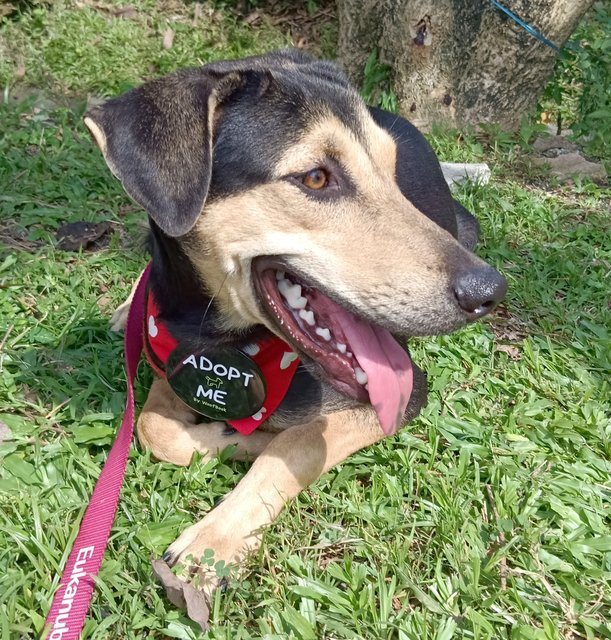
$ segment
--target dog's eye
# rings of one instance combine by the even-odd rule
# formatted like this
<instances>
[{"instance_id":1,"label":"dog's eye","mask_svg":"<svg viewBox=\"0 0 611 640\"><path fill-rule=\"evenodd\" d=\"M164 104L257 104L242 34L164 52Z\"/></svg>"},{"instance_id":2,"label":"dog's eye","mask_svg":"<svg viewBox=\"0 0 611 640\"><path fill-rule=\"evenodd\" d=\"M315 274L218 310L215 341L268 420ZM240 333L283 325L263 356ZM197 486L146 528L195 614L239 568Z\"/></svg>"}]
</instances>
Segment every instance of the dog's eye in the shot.
<instances>
[{"instance_id":1,"label":"dog's eye","mask_svg":"<svg viewBox=\"0 0 611 640\"><path fill-rule=\"evenodd\" d=\"M303 176L302 181L303 185L308 188L314 190L319 190L323 188L328 184L329 180L327 172L323 169L317 168L310 171Z\"/></svg>"}]
</instances>

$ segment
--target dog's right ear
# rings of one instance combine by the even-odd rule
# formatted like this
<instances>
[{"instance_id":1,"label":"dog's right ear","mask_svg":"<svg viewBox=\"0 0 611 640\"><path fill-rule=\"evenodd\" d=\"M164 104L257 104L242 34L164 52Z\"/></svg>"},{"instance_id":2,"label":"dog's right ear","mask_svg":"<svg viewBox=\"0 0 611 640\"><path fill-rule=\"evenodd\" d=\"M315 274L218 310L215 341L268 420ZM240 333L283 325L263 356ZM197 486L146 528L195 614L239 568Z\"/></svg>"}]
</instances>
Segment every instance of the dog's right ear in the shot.
<instances>
[{"instance_id":1,"label":"dog's right ear","mask_svg":"<svg viewBox=\"0 0 611 640\"><path fill-rule=\"evenodd\" d=\"M171 236L182 236L191 229L203 209L210 184L212 165L213 132L216 108L243 84L245 75L239 72L219 73L203 69L189 69L148 83L88 111L84 121L99 146L110 169L121 181L127 193L147 210L150 216L165 233Z\"/></svg>"}]
</instances>

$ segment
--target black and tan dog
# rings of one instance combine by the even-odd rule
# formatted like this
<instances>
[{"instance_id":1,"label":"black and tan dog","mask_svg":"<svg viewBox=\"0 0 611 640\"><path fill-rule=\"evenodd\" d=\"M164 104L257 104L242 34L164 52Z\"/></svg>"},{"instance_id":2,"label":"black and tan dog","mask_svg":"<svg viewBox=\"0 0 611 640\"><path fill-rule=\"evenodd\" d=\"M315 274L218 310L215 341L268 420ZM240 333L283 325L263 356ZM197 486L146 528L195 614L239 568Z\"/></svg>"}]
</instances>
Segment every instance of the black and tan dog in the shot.
<instances>
[{"instance_id":1,"label":"black and tan dog","mask_svg":"<svg viewBox=\"0 0 611 640\"><path fill-rule=\"evenodd\" d=\"M502 275L471 253L479 232L474 218L451 197L435 155L421 134L402 118L366 106L335 66L293 50L181 71L142 86L91 110L85 119L113 173L150 216L152 260L148 297L154 297L155 315L149 315L149 355L164 372L151 341L161 326L174 342L196 353L182 360L215 380L216 387L201 391L210 400L232 368L223 354L248 353L273 335L298 356L286 393L275 411L254 415L263 425L247 437L230 428L223 419L205 419L182 401L164 376L154 382L138 423L139 440L158 458L185 466L196 450L208 457L233 444L238 458L255 460L245 477L204 519L185 530L163 556L170 564L201 557L205 549L213 548L217 561L238 562L259 544L262 529L271 523L288 500L350 454L385 437L418 414L426 399L426 379L403 348L408 337L448 333L488 313L506 293Z\"/></svg>"}]
</instances>

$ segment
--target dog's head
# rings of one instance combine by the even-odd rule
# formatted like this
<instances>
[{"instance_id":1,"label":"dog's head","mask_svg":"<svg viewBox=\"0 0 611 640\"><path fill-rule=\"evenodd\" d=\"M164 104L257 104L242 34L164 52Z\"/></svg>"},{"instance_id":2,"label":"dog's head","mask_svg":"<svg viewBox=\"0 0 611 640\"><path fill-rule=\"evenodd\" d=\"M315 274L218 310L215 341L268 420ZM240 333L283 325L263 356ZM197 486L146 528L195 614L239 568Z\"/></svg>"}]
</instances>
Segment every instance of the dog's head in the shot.
<instances>
[{"instance_id":1,"label":"dog's head","mask_svg":"<svg viewBox=\"0 0 611 640\"><path fill-rule=\"evenodd\" d=\"M148 211L154 228L163 238L176 238L203 288L214 301L227 330L240 330L261 324L290 343L303 357L316 363L321 374L337 389L356 399L390 407L378 414L386 431L394 430L407 401L411 363L392 336L444 334L488 313L504 295L505 283L501 275L457 242L455 212L434 221L410 201L410 193L429 194L432 201L447 186L439 183L439 166L427 157L413 159L415 168L423 163L425 169L403 177L400 189L396 177L399 142L375 122L368 108L334 65L291 51L182 71L149 83L90 111L85 119L114 174L121 180L127 192Z\"/></svg>"}]
</instances>

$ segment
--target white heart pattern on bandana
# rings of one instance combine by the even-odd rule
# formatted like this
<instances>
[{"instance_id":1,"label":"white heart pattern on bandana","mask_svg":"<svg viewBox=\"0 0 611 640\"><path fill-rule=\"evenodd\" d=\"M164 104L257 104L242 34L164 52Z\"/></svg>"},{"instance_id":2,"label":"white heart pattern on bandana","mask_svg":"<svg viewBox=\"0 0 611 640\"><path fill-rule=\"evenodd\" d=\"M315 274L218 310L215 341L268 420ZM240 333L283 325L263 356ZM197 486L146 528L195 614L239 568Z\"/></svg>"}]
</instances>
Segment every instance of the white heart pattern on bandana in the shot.
<instances>
[{"instance_id":1,"label":"white heart pattern on bandana","mask_svg":"<svg viewBox=\"0 0 611 640\"><path fill-rule=\"evenodd\" d=\"M242 347L242 350L246 355L253 356L258 354L260 350L260 346L255 343L251 343L246 345Z\"/></svg>"},{"instance_id":2,"label":"white heart pattern on bandana","mask_svg":"<svg viewBox=\"0 0 611 640\"><path fill-rule=\"evenodd\" d=\"M265 407L262 407L260 410L251 416L252 419L258 421L262 420L263 416L263 414L267 412L266 411Z\"/></svg>"},{"instance_id":3,"label":"white heart pattern on bandana","mask_svg":"<svg viewBox=\"0 0 611 640\"><path fill-rule=\"evenodd\" d=\"M298 357L298 353L292 352L284 352L280 365L280 369L283 370L287 369L293 361L295 361Z\"/></svg>"},{"instance_id":4,"label":"white heart pattern on bandana","mask_svg":"<svg viewBox=\"0 0 611 640\"><path fill-rule=\"evenodd\" d=\"M155 338L158 334L158 329L155 323L155 319L153 315L150 315L148 319L148 332L150 337Z\"/></svg>"}]
</instances>

